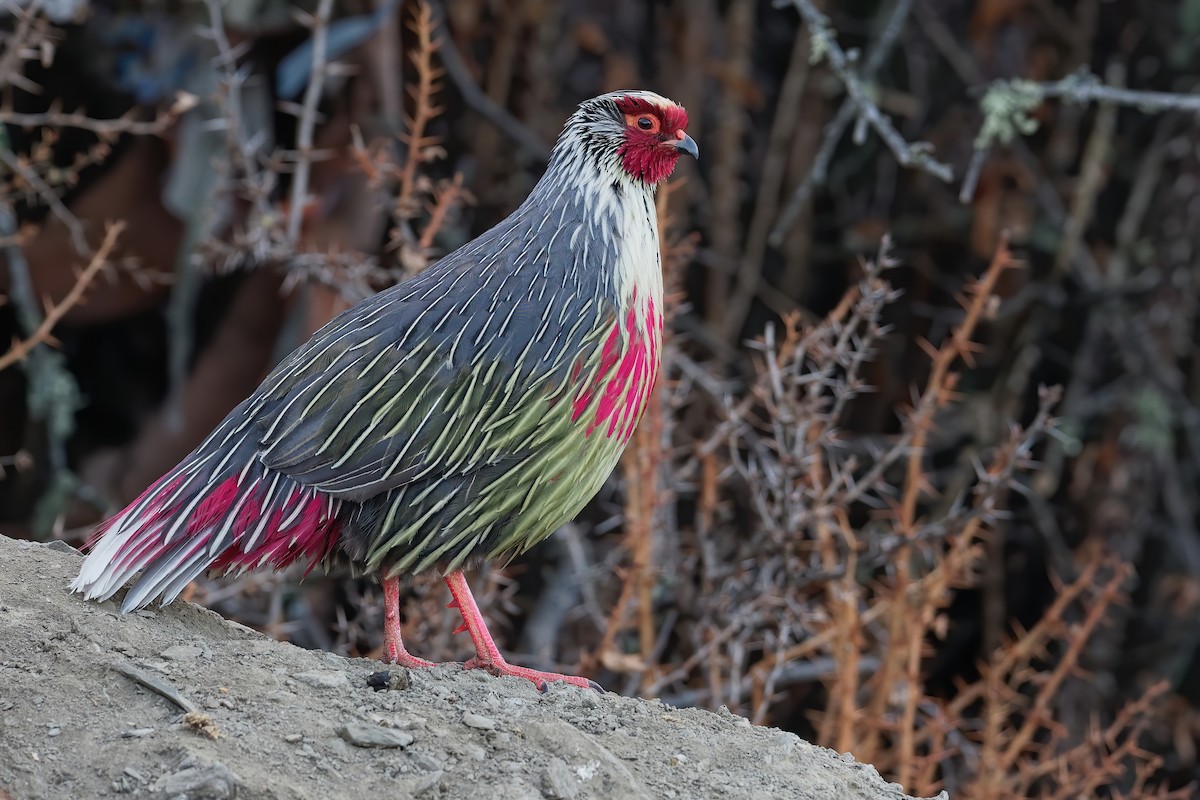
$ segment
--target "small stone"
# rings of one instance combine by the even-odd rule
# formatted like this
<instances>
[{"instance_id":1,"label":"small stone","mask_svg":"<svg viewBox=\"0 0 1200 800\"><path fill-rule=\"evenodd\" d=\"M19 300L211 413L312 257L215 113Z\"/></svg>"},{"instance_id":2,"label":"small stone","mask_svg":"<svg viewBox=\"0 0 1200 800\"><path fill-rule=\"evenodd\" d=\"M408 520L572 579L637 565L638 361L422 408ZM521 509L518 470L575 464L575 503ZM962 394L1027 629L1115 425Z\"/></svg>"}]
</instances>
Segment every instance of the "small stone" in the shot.
<instances>
[{"instance_id":1,"label":"small stone","mask_svg":"<svg viewBox=\"0 0 1200 800\"><path fill-rule=\"evenodd\" d=\"M448 756L443 752L439 752L439 758L427 753L420 753L411 750L406 752L407 758L407 763L411 765L414 770L422 772L441 772L445 766L445 762Z\"/></svg>"},{"instance_id":2,"label":"small stone","mask_svg":"<svg viewBox=\"0 0 1200 800\"><path fill-rule=\"evenodd\" d=\"M363 747L390 748L403 748L412 744L415 738L409 733L366 723L352 722L341 726L337 732L340 737L354 746Z\"/></svg>"},{"instance_id":3,"label":"small stone","mask_svg":"<svg viewBox=\"0 0 1200 800\"><path fill-rule=\"evenodd\" d=\"M295 733L290 733L283 736L284 742L291 743L299 743L304 739L303 734Z\"/></svg>"},{"instance_id":4,"label":"small stone","mask_svg":"<svg viewBox=\"0 0 1200 800\"><path fill-rule=\"evenodd\" d=\"M472 712L465 712L461 721L469 727L481 730L494 730L498 727L496 721L492 718L476 714Z\"/></svg>"},{"instance_id":5,"label":"small stone","mask_svg":"<svg viewBox=\"0 0 1200 800\"><path fill-rule=\"evenodd\" d=\"M48 542L45 545L48 550L76 555L79 555L79 551L72 547L65 541L55 539Z\"/></svg>"},{"instance_id":6,"label":"small stone","mask_svg":"<svg viewBox=\"0 0 1200 800\"><path fill-rule=\"evenodd\" d=\"M600 744L597 737L587 735L566 721L555 719L549 720L524 722L522 726L526 742L531 746L546 752L547 756L559 756L565 763L576 765L574 772L582 781L601 780L606 786L610 797L640 797L644 794L637 779L623 761Z\"/></svg>"},{"instance_id":7,"label":"small stone","mask_svg":"<svg viewBox=\"0 0 1200 800\"><path fill-rule=\"evenodd\" d=\"M236 796L236 789L240 781L237 775L220 763L214 763L210 765L184 768L166 778L162 786L162 791L165 796L173 798L182 796L194 800L230 800Z\"/></svg>"},{"instance_id":8,"label":"small stone","mask_svg":"<svg viewBox=\"0 0 1200 800\"><path fill-rule=\"evenodd\" d=\"M147 727L145 728L133 728L125 730L121 734L122 738L143 738L155 732L154 728Z\"/></svg>"},{"instance_id":9,"label":"small stone","mask_svg":"<svg viewBox=\"0 0 1200 800\"><path fill-rule=\"evenodd\" d=\"M444 773L440 769L423 775L403 777L399 776L392 778L389 784L389 795L400 797L419 797L434 787L442 781Z\"/></svg>"},{"instance_id":10,"label":"small stone","mask_svg":"<svg viewBox=\"0 0 1200 800\"><path fill-rule=\"evenodd\" d=\"M194 659L200 656L203 652L201 648L195 645L185 644L177 644L169 647L158 655L162 658L171 661L186 661Z\"/></svg>"},{"instance_id":11,"label":"small stone","mask_svg":"<svg viewBox=\"0 0 1200 800\"><path fill-rule=\"evenodd\" d=\"M399 715L392 718L391 723L391 727L403 729L424 729L429 721L424 717L417 715Z\"/></svg>"},{"instance_id":12,"label":"small stone","mask_svg":"<svg viewBox=\"0 0 1200 800\"><path fill-rule=\"evenodd\" d=\"M393 690L408 690L411 686L411 676L407 669L395 669L378 671L371 674L367 681L368 686L376 691Z\"/></svg>"},{"instance_id":13,"label":"small stone","mask_svg":"<svg viewBox=\"0 0 1200 800\"><path fill-rule=\"evenodd\" d=\"M50 737L57 737L62 733L61 728L57 727L52 727L47 730L47 735Z\"/></svg>"},{"instance_id":14,"label":"small stone","mask_svg":"<svg viewBox=\"0 0 1200 800\"><path fill-rule=\"evenodd\" d=\"M147 782L145 778L135 770L130 767L127 767L119 777L111 783L115 793L120 794L125 794L137 792L140 784Z\"/></svg>"},{"instance_id":15,"label":"small stone","mask_svg":"<svg viewBox=\"0 0 1200 800\"><path fill-rule=\"evenodd\" d=\"M575 800L579 795L579 781L562 759L557 757L552 757L548 763L542 775L542 791L545 797L555 800Z\"/></svg>"},{"instance_id":16,"label":"small stone","mask_svg":"<svg viewBox=\"0 0 1200 800\"><path fill-rule=\"evenodd\" d=\"M672 766L676 766L686 764L688 760L687 756L681 753L675 753L670 758L670 762Z\"/></svg>"},{"instance_id":17,"label":"small stone","mask_svg":"<svg viewBox=\"0 0 1200 800\"><path fill-rule=\"evenodd\" d=\"M350 689L349 681L344 672L326 671L310 671L296 674L292 676L295 680L315 688Z\"/></svg>"}]
</instances>

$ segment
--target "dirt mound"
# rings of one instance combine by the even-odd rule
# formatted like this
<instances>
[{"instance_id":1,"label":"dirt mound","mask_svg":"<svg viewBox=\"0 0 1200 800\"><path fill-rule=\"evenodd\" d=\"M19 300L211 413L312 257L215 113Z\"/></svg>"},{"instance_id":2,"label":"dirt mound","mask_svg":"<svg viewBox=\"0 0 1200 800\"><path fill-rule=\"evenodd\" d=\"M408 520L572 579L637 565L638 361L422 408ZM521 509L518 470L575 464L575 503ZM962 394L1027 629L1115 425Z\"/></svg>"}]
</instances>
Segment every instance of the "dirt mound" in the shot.
<instances>
[{"instance_id":1,"label":"dirt mound","mask_svg":"<svg viewBox=\"0 0 1200 800\"><path fill-rule=\"evenodd\" d=\"M874 769L778 730L754 727L740 717L558 686L541 695L527 682L449 667L409 672L364 659L347 659L278 642L184 602L121 617L113 601L92 605L66 592L80 555L61 543L42 545L0 538L0 799L126 797L154 798L319 798L352 797L500 799L573 798L815 798L903 800L901 788L883 781Z\"/></svg>"}]
</instances>

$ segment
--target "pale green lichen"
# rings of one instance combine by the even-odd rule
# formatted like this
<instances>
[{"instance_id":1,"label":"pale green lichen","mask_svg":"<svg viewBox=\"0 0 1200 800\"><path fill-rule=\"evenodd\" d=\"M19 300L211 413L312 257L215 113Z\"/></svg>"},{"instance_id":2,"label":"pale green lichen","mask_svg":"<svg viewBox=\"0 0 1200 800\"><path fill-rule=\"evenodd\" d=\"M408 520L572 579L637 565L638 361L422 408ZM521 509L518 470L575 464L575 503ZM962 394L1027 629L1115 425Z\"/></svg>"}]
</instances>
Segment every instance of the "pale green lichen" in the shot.
<instances>
[{"instance_id":1,"label":"pale green lichen","mask_svg":"<svg viewBox=\"0 0 1200 800\"><path fill-rule=\"evenodd\" d=\"M1038 129L1038 122L1029 115L1044 100L1044 90L1038 83L1024 80L1000 81L991 85L980 102L980 108L984 115L983 123L974 143L976 149L986 149L997 143L1008 144L1019 135L1030 135Z\"/></svg>"},{"instance_id":2,"label":"pale green lichen","mask_svg":"<svg viewBox=\"0 0 1200 800\"><path fill-rule=\"evenodd\" d=\"M829 30L823 27L814 27L811 32L810 37L810 49L809 60L810 64L815 65L821 62L829 51L832 40L832 36Z\"/></svg>"},{"instance_id":3,"label":"pale green lichen","mask_svg":"<svg viewBox=\"0 0 1200 800\"><path fill-rule=\"evenodd\" d=\"M1176 420L1167 397L1155 387L1143 386L1133 397L1132 408L1135 417L1134 440L1139 447L1159 455L1169 454L1175 446L1174 428Z\"/></svg>"},{"instance_id":4,"label":"pale green lichen","mask_svg":"<svg viewBox=\"0 0 1200 800\"><path fill-rule=\"evenodd\" d=\"M40 352L30 358L27 371L29 385L27 394L31 416L44 422L47 427L47 434L51 441L64 444L75 431L75 413L85 405L83 396L61 353L43 347Z\"/></svg>"}]
</instances>

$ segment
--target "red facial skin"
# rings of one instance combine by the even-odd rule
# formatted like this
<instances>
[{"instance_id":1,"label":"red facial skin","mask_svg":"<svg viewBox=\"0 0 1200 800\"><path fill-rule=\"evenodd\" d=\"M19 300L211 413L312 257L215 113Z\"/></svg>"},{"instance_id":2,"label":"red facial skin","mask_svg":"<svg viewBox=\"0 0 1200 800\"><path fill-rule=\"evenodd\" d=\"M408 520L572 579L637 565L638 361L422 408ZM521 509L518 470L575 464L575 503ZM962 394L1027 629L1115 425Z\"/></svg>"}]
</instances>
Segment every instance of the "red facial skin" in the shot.
<instances>
[{"instance_id":1,"label":"red facial skin","mask_svg":"<svg viewBox=\"0 0 1200 800\"><path fill-rule=\"evenodd\" d=\"M637 97L625 97L617 102L618 109L624 114L626 123L625 140L619 149L624 170L633 177L654 185L667 178L672 172L680 154L674 143L685 138L688 121L687 112L681 107L674 105L663 107Z\"/></svg>"}]
</instances>

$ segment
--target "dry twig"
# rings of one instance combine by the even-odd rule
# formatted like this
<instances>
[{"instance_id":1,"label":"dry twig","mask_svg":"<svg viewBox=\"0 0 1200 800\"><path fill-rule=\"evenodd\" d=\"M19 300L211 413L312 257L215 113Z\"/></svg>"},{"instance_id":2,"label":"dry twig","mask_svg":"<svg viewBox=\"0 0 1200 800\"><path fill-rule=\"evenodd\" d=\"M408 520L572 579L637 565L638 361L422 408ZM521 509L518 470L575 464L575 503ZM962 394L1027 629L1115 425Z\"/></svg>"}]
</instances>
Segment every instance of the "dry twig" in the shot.
<instances>
[{"instance_id":1,"label":"dry twig","mask_svg":"<svg viewBox=\"0 0 1200 800\"><path fill-rule=\"evenodd\" d=\"M86 267L79 273L75 283L69 292L58 302L47 307L43 318L37 328L25 338L14 342L11 348L0 356L0 371L22 361L39 345L53 343L52 331L70 309L82 301L89 286L95 278L107 265L118 238L125 228L125 222L117 222L109 225L100 247L95 251Z\"/></svg>"},{"instance_id":2,"label":"dry twig","mask_svg":"<svg viewBox=\"0 0 1200 800\"><path fill-rule=\"evenodd\" d=\"M796 189L771 230L768 242L775 247L781 246L787 231L791 228L800 212L811 198L815 190L825 184L833 157L844 133L856 117L862 118L857 102L852 95L843 102L835 117L824 129L820 148L813 160L811 170ZM861 80L865 83L870 83L890 56L899 38L912 7L913 0L897 0L883 28L878 41L871 49L861 74Z\"/></svg>"},{"instance_id":3,"label":"dry twig","mask_svg":"<svg viewBox=\"0 0 1200 800\"><path fill-rule=\"evenodd\" d=\"M67 113L55 108L39 113L18 112L8 109L0 109L0 124L7 124L25 128L47 127L60 128L75 128L92 132L102 138L110 141L121 135L155 136L164 134L178 121L179 117L196 106L198 99L193 95L180 90L171 106L153 119L136 119L132 113L113 119L97 119L79 111Z\"/></svg>"},{"instance_id":4,"label":"dry twig","mask_svg":"<svg viewBox=\"0 0 1200 800\"><path fill-rule=\"evenodd\" d=\"M953 172L950 166L935 159L928 144L922 142L908 143L871 98L863 77L856 73L851 59L838 43L828 17L816 8L810 0L777 0L777 5L789 4L795 7L810 29L812 57L814 61L826 60L846 89L851 109L844 105L826 131L829 153L814 164L814 171L823 179L824 166L818 174L818 164L828 164L838 140L852 118L857 117L860 125L865 125L876 131L901 165L926 172L944 182L953 180ZM771 244L778 245L813 188L807 181L800 186L772 232ZM911 4L911 0L899 0L877 50L881 65L898 35Z\"/></svg>"},{"instance_id":5,"label":"dry twig","mask_svg":"<svg viewBox=\"0 0 1200 800\"><path fill-rule=\"evenodd\" d=\"M313 153L313 141L318 107L328 69L327 58L327 41L329 21L333 7L333 0L321 0L315 15L307 19L307 26L311 32L313 44L311 69L303 101L297 136L297 158L291 191L291 199L287 224L287 238L294 248L298 242L303 210L306 204L307 191Z\"/></svg>"}]
</instances>

